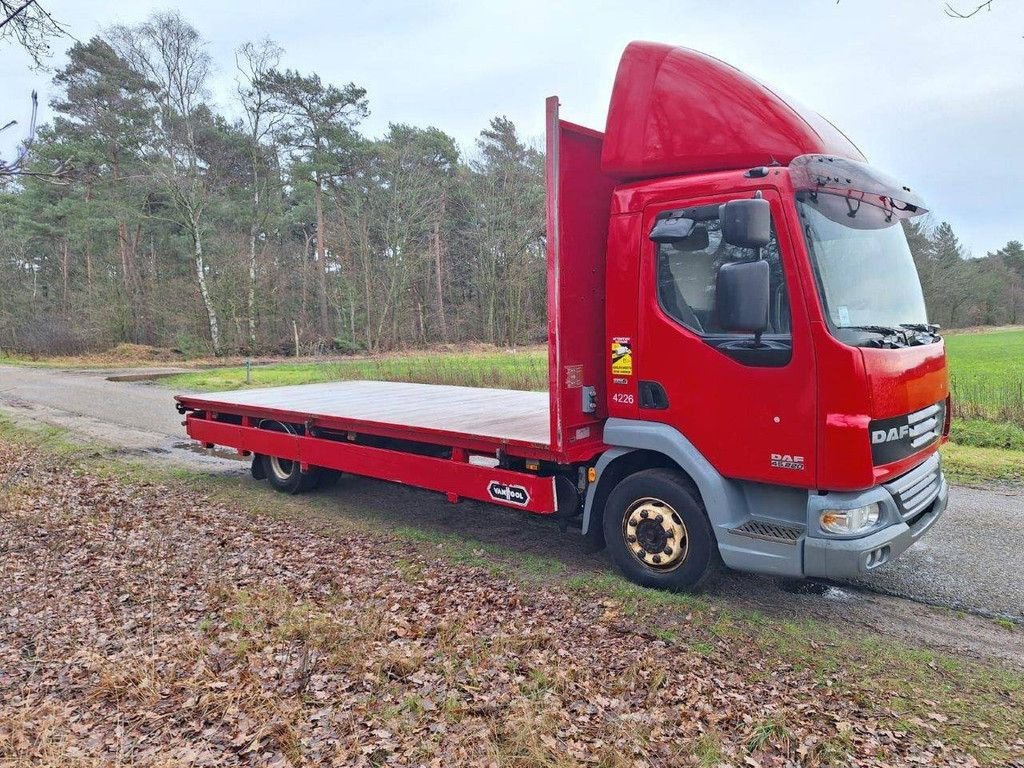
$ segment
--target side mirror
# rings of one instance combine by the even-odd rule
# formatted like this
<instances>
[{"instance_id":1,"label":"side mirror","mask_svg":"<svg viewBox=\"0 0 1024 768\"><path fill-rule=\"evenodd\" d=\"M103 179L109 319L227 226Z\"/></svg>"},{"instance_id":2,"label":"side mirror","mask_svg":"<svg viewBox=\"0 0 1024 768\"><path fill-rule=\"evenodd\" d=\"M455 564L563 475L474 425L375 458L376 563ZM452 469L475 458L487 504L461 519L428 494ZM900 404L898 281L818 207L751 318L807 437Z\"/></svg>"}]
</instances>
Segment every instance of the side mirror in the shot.
<instances>
[{"instance_id":1,"label":"side mirror","mask_svg":"<svg viewBox=\"0 0 1024 768\"><path fill-rule=\"evenodd\" d=\"M771 220L770 205L768 201L760 198L735 199L721 206L720 219L722 235L726 243L733 246L745 248L760 248L768 245L771 238Z\"/></svg>"},{"instance_id":2,"label":"side mirror","mask_svg":"<svg viewBox=\"0 0 1024 768\"><path fill-rule=\"evenodd\" d=\"M767 329L770 297L770 269L767 261L759 260L748 262L736 262L723 264L719 270L716 283L716 309L719 325L726 331L742 333L753 333L758 338Z\"/></svg>"},{"instance_id":3,"label":"side mirror","mask_svg":"<svg viewBox=\"0 0 1024 768\"><path fill-rule=\"evenodd\" d=\"M649 239L657 243L673 243L684 240L690 235L695 226L695 221L691 219L678 217L667 217L657 219L649 234Z\"/></svg>"}]
</instances>

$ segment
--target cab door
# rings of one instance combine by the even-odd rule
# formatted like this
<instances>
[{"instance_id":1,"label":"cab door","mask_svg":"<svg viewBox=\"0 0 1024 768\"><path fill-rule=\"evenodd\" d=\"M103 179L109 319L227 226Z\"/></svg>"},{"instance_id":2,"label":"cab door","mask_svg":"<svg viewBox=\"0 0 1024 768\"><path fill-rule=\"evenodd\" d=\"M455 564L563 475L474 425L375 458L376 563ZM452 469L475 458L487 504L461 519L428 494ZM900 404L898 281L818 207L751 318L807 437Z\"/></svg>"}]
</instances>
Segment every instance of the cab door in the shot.
<instances>
[{"instance_id":1,"label":"cab door","mask_svg":"<svg viewBox=\"0 0 1024 768\"><path fill-rule=\"evenodd\" d=\"M772 243L759 251L727 245L722 239L718 207L732 199L752 197L753 192L710 196L648 206L643 215L639 283L639 328L632 356L638 388L638 418L673 425L726 477L813 488L815 473L815 365L805 307L799 287L794 245L787 230L781 197L775 190L761 190L772 210ZM720 326L716 312L716 284L719 268L726 263L760 258L770 262L770 324L758 345L752 335L732 333ZM652 243L647 236L659 215L683 216L697 222L685 241L668 244Z\"/></svg>"}]
</instances>

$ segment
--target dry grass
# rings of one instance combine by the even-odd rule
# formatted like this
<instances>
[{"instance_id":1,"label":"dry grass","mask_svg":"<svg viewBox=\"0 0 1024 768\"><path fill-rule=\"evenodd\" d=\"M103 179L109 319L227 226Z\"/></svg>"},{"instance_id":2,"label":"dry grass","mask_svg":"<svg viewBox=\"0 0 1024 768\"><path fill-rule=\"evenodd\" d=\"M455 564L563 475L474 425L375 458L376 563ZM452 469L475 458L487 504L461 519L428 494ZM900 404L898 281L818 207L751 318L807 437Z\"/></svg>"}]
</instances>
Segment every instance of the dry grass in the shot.
<instances>
[{"instance_id":1,"label":"dry grass","mask_svg":"<svg viewBox=\"0 0 1024 768\"><path fill-rule=\"evenodd\" d=\"M329 365L349 362L370 361L405 361L428 357L442 359L452 357L476 357L519 352L529 355L541 350L546 356L546 348L542 345L525 346L517 349L507 349L484 343L471 342L463 344L438 344L423 348L396 350L376 355L366 354L343 355L333 354L300 357L267 355L251 356L236 354L218 357L208 356L190 356L170 348L128 343L121 343L110 349L78 355L35 355L9 354L0 348L0 363L66 368L121 368L174 367L203 369L240 368L249 360L254 366L297 365Z\"/></svg>"},{"instance_id":2,"label":"dry grass","mask_svg":"<svg viewBox=\"0 0 1024 768\"><path fill-rule=\"evenodd\" d=\"M121 343L108 350L78 355L57 356L15 355L5 356L0 349L0 361L16 363L27 363L58 367L78 368L87 367L141 367L173 364L177 365L185 361L185 356L170 349L139 344Z\"/></svg>"},{"instance_id":3,"label":"dry grass","mask_svg":"<svg viewBox=\"0 0 1024 768\"><path fill-rule=\"evenodd\" d=\"M453 559L435 542L398 541L352 529L326 535L208 499L186 486L121 481L79 472L53 458L0 447L0 476L13 476L0 520L0 763L44 765L397 764L506 766L786 764L817 765L902 765L920 759L942 764L996 763L1024 753L1024 691L1020 677L989 667L951 666L934 656L834 636L812 627L789 627L724 611L712 602L640 590L612 577L519 581ZM976 744L975 722L987 721L987 746ZM929 690L928 701L914 700L913 690Z\"/></svg>"}]
</instances>

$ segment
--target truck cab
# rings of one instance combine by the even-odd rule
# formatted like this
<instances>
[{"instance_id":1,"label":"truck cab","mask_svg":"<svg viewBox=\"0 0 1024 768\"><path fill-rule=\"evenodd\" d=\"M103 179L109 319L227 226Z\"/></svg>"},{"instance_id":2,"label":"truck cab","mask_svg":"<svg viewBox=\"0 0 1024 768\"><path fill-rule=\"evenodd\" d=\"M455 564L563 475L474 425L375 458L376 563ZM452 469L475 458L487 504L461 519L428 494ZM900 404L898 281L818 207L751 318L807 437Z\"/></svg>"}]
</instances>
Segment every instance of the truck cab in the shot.
<instances>
[{"instance_id":1,"label":"truck cab","mask_svg":"<svg viewBox=\"0 0 1024 768\"><path fill-rule=\"evenodd\" d=\"M686 499L665 500L636 480L627 494L615 490L639 471L674 480L707 516L714 548L704 565L713 571L718 556L727 566L785 576L858 577L891 560L932 526L946 507L948 491L937 450L948 434L950 406L944 342L927 320L922 291L901 222L926 210L917 193L872 168L855 145L831 124L715 58L681 48L634 42L622 56L603 136L563 122L558 130L592 149L566 158L549 144L549 202L565 208L548 238L553 260L573 263L564 243L581 241L580 231L607 220L603 273L605 370L598 388L604 450L587 496L583 528L609 545L619 567L641 582L665 587L706 578L691 561L701 533L676 507ZM607 215L573 209L560 185L606 191Z\"/></svg>"}]
</instances>

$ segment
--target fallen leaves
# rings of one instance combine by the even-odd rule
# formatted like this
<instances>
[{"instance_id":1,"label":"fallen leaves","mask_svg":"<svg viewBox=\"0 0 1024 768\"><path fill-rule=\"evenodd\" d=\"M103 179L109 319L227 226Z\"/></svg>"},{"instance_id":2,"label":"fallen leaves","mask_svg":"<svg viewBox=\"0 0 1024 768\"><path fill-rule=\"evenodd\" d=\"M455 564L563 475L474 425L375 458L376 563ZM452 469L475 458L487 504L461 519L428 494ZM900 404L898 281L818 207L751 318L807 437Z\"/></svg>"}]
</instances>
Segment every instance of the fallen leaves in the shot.
<instances>
[{"instance_id":1,"label":"fallen leaves","mask_svg":"<svg viewBox=\"0 0 1024 768\"><path fill-rule=\"evenodd\" d=\"M847 692L838 673L824 676L723 634L700 647L667 640L611 599L588 600L560 587L527 588L487 572L366 535L319 535L290 523L247 514L180 487L134 484L76 473L0 446L0 477L17 468L16 482L0 499L0 762L40 764L228 765L619 766L702 765L973 765L976 758L936 737L950 718L936 708L900 729L892 715ZM682 616L680 634L693 617Z\"/></svg>"}]
</instances>

